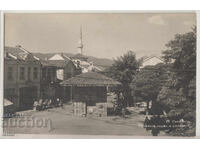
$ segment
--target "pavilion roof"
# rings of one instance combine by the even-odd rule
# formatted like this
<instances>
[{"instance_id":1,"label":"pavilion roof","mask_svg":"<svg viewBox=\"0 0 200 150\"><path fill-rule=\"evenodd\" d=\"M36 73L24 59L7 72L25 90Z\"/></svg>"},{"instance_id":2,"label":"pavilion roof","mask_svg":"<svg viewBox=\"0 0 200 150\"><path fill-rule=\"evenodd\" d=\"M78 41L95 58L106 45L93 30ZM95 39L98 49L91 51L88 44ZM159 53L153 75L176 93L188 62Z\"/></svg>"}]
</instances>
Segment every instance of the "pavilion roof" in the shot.
<instances>
[{"instance_id":1,"label":"pavilion roof","mask_svg":"<svg viewBox=\"0 0 200 150\"><path fill-rule=\"evenodd\" d=\"M116 81L111 78L105 76L99 73L95 72L86 72L88 73L84 73L71 78L67 80L63 80L65 81L61 82L61 85L66 86L116 86L121 84L120 82Z\"/></svg>"}]
</instances>

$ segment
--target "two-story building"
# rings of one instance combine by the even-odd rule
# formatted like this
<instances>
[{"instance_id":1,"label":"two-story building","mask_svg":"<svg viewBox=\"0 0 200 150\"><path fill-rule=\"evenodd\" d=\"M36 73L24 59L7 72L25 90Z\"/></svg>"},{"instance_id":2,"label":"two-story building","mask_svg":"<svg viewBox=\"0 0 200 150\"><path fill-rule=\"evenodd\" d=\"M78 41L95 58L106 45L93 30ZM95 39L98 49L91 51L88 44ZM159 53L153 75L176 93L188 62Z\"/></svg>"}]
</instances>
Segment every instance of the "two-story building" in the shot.
<instances>
[{"instance_id":1,"label":"two-story building","mask_svg":"<svg viewBox=\"0 0 200 150\"><path fill-rule=\"evenodd\" d=\"M5 47L4 50L4 97L14 103L15 108L18 110L22 110L31 108L33 105L34 100L39 98L40 96L40 76L41 64L38 58L20 46L15 46L17 47Z\"/></svg>"},{"instance_id":2,"label":"two-story building","mask_svg":"<svg viewBox=\"0 0 200 150\"><path fill-rule=\"evenodd\" d=\"M41 85L41 98L44 99L55 99L56 95L56 90L57 88L59 92L59 84L58 84L60 80L58 78L57 80L56 73L57 67L54 65L47 62L49 61L44 60L40 60L41 64L41 83L40 81Z\"/></svg>"}]
</instances>

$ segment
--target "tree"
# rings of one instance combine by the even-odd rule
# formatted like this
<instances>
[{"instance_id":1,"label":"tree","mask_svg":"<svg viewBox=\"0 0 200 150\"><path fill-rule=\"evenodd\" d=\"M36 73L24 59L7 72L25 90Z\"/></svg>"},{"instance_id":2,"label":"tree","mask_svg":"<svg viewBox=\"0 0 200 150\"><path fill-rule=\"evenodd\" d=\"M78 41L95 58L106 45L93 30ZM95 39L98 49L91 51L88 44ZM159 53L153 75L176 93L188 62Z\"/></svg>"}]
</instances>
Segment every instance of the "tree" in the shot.
<instances>
[{"instance_id":1,"label":"tree","mask_svg":"<svg viewBox=\"0 0 200 150\"><path fill-rule=\"evenodd\" d=\"M193 80L195 78L196 74L196 27L194 27L193 29L192 27L192 32L189 32L185 34L177 34L174 39L170 41L166 44L167 50L163 51L163 57L167 63L168 63L172 62L172 66L170 71L174 73L177 78L176 85L174 85L178 88L176 89L183 88L185 95L188 95L188 86L192 79Z\"/></svg>"},{"instance_id":2,"label":"tree","mask_svg":"<svg viewBox=\"0 0 200 150\"><path fill-rule=\"evenodd\" d=\"M136 56L134 52L132 51L128 51L127 53L122 56L115 59L113 65L109 68L106 71L106 75L122 83L122 86L120 90L115 91L119 96L119 92L122 92L124 99L124 107L127 106L132 106L133 104L133 97L132 99L130 84L137 72L141 63L141 61L136 59Z\"/></svg>"},{"instance_id":3,"label":"tree","mask_svg":"<svg viewBox=\"0 0 200 150\"><path fill-rule=\"evenodd\" d=\"M167 67L166 65L161 63L154 66L147 66L141 69L135 77L132 82L132 89L135 99L142 99L142 100L147 102L147 110L149 110L149 102L152 101L152 106L153 108L157 97L162 87L166 81L167 77Z\"/></svg>"},{"instance_id":4,"label":"tree","mask_svg":"<svg viewBox=\"0 0 200 150\"><path fill-rule=\"evenodd\" d=\"M191 32L184 34L177 34L174 39L170 41L166 45L167 49L163 53L163 57L167 63L171 63L171 66L169 70L169 76L168 80L161 90L157 98L158 102L167 113L169 117L176 118L183 118L183 119L191 122L193 124L187 128L178 129L174 129L174 134L185 135L191 135L195 133L195 124L196 98L196 84L195 86L196 80L196 27L194 27ZM193 132L185 133L192 128Z\"/></svg>"}]
</instances>

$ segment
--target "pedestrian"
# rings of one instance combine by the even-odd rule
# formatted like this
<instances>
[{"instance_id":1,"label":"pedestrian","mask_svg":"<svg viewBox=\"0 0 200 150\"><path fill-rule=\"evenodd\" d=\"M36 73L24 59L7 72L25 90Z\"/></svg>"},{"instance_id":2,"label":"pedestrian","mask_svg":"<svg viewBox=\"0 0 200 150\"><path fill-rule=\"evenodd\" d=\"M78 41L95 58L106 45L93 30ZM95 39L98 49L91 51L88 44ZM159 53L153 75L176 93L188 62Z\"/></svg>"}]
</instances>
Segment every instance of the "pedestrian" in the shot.
<instances>
[{"instance_id":1,"label":"pedestrian","mask_svg":"<svg viewBox=\"0 0 200 150\"><path fill-rule=\"evenodd\" d=\"M43 99L40 99L38 103L38 109L39 111L42 110Z\"/></svg>"},{"instance_id":2,"label":"pedestrian","mask_svg":"<svg viewBox=\"0 0 200 150\"><path fill-rule=\"evenodd\" d=\"M160 132L158 128L157 127L153 127L155 128L152 128L152 132L151 132L153 136L158 136L159 132Z\"/></svg>"},{"instance_id":3,"label":"pedestrian","mask_svg":"<svg viewBox=\"0 0 200 150\"><path fill-rule=\"evenodd\" d=\"M48 105L49 99L46 99L45 102L45 109L48 109Z\"/></svg>"},{"instance_id":4,"label":"pedestrian","mask_svg":"<svg viewBox=\"0 0 200 150\"><path fill-rule=\"evenodd\" d=\"M33 106L33 110L36 111L38 106L38 102L39 101L35 100Z\"/></svg>"},{"instance_id":5,"label":"pedestrian","mask_svg":"<svg viewBox=\"0 0 200 150\"><path fill-rule=\"evenodd\" d=\"M63 100L61 98L60 102L60 106L63 110Z\"/></svg>"},{"instance_id":6,"label":"pedestrian","mask_svg":"<svg viewBox=\"0 0 200 150\"><path fill-rule=\"evenodd\" d=\"M46 99L43 101L43 105L41 106L43 106L43 110L48 108L48 99Z\"/></svg>"},{"instance_id":7,"label":"pedestrian","mask_svg":"<svg viewBox=\"0 0 200 150\"><path fill-rule=\"evenodd\" d=\"M52 101L53 100L49 99L47 104L49 109L50 108L52 107Z\"/></svg>"},{"instance_id":8,"label":"pedestrian","mask_svg":"<svg viewBox=\"0 0 200 150\"><path fill-rule=\"evenodd\" d=\"M58 107L60 102L60 99L58 97L56 100L56 107Z\"/></svg>"},{"instance_id":9,"label":"pedestrian","mask_svg":"<svg viewBox=\"0 0 200 150\"><path fill-rule=\"evenodd\" d=\"M146 128L147 129L149 124L149 120L147 116L146 117L144 123L144 128Z\"/></svg>"},{"instance_id":10,"label":"pedestrian","mask_svg":"<svg viewBox=\"0 0 200 150\"><path fill-rule=\"evenodd\" d=\"M126 116L125 115L126 111L125 108L122 108L122 117L125 118Z\"/></svg>"}]
</instances>

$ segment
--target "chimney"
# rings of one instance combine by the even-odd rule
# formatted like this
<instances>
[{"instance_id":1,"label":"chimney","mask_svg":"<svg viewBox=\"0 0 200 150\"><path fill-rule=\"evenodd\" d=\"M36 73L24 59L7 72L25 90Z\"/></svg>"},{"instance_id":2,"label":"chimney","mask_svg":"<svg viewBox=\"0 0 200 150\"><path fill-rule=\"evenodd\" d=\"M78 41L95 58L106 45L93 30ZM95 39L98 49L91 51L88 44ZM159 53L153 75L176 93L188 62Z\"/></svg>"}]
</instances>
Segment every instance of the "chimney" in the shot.
<instances>
[{"instance_id":1,"label":"chimney","mask_svg":"<svg viewBox=\"0 0 200 150\"><path fill-rule=\"evenodd\" d=\"M17 48L21 48L23 46L19 45L16 45Z\"/></svg>"}]
</instances>

